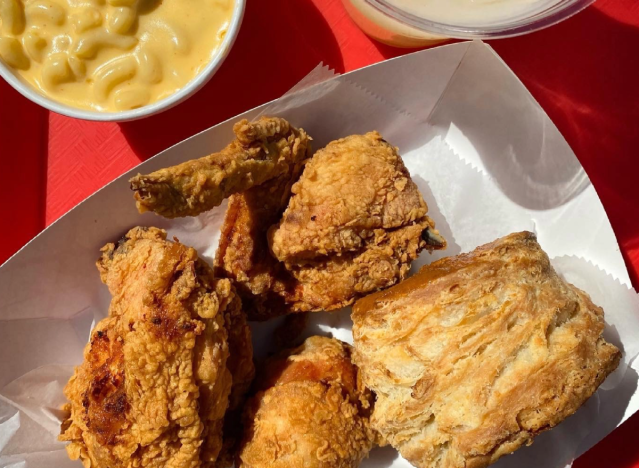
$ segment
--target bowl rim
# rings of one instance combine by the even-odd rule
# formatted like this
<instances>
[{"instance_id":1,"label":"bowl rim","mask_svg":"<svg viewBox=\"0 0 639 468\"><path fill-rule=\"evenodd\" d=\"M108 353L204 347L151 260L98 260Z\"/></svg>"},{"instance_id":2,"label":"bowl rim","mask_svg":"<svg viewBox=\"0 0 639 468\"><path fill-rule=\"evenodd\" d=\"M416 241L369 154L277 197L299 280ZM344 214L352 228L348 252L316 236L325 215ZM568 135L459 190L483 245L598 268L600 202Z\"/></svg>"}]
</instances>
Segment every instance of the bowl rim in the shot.
<instances>
[{"instance_id":1,"label":"bowl rim","mask_svg":"<svg viewBox=\"0 0 639 468\"><path fill-rule=\"evenodd\" d=\"M234 0L234 6L229 26L225 36L217 50L206 67L183 87L174 93L158 101L136 109L112 112L106 112L77 108L54 100L42 94L12 71L9 66L0 61L0 76L12 86L18 92L31 101L53 112L70 117L89 121L120 122L136 120L163 112L177 105L190 97L203 87L215 74L225 60L233 46L240 30L245 10L246 0Z\"/></svg>"},{"instance_id":2,"label":"bowl rim","mask_svg":"<svg viewBox=\"0 0 639 468\"><path fill-rule=\"evenodd\" d=\"M447 38L470 39L493 39L513 37L529 33L552 26L578 13L597 0L562 0L529 17L525 17L509 22L485 26L462 26L432 21L411 13L391 3L387 0L362 0L367 4L386 16L424 32L431 33Z\"/></svg>"}]
</instances>

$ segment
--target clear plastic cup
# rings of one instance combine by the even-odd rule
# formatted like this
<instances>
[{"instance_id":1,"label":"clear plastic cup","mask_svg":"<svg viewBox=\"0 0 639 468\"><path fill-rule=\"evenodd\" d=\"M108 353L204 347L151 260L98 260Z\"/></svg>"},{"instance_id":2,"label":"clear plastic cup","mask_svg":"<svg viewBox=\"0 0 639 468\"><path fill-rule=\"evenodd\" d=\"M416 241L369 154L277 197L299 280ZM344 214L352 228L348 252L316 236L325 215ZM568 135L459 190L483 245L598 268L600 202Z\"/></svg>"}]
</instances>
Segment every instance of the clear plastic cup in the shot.
<instances>
[{"instance_id":1,"label":"clear plastic cup","mask_svg":"<svg viewBox=\"0 0 639 468\"><path fill-rule=\"evenodd\" d=\"M452 24L434 21L422 15L418 15L401 6L402 0L342 0L348 12L359 27L369 36L383 43L398 47L418 47L435 44L451 38L468 39L491 39L517 36L548 27L566 19L592 4L596 0L559 0L546 7L527 15L519 15L492 21L488 19L480 25Z\"/></svg>"}]
</instances>

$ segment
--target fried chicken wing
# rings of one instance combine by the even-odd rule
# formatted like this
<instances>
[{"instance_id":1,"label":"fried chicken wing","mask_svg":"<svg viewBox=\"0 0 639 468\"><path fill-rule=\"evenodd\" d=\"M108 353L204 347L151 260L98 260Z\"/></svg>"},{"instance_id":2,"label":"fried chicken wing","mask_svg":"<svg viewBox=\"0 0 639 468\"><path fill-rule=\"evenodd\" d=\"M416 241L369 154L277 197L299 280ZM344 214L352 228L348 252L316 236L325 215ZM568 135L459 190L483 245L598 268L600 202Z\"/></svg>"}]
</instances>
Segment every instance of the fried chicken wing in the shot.
<instances>
[{"instance_id":1,"label":"fried chicken wing","mask_svg":"<svg viewBox=\"0 0 639 468\"><path fill-rule=\"evenodd\" d=\"M604 313L585 293L558 276L532 233L522 232L505 237L467 254L442 259L424 267L415 275L398 285L359 300L353 308L354 359L361 371L364 383L377 394L371 425L412 464L420 468L483 468L524 445L530 445L536 435L555 426L576 411L619 364L620 351L603 339Z\"/></svg>"},{"instance_id":2,"label":"fried chicken wing","mask_svg":"<svg viewBox=\"0 0 639 468\"><path fill-rule=\"evenodd\" d=\"M289 351L268 363L257 383L258 391L246 407L244 437L236 465L240 468L354 468L367 456L376 439L375 433L369 429L368 416L372 402L372 395L361 386L356 367L350 362L350 347L336 340L322 337L311 337L299 348Z\"/></svg>"},{"instance_id":3,"label":"fried chicken wing","mask_svg":"<svg viewBox=\"0 0 639 468\"><path fill-rule=\"evenodd\" d=\"M151 211L168 218L195 216L218 205L226 198L233 194L247 190L268 180L289 172L289 166L297 164L300 155L306 152L308 138L304 131L295 129L284 119L273 117L263 117L253 123L243 120L235 124L234 129L236 139L220 152L145 175L138 174L130 180L139 212Z\"/></svg>"},{"instance_id":4,"label":"fried chicken wing","mask_svg":"<svg viewBox=\"0 0 639 468\"><path fill-rule=\"evenodd\" d=\"M299 139L290 156L288 171L249 190L230 196L215 260L215 274L233 279L250 319L258 320L286 313L288 309L285 299L289 290L293 289L295 281L280 262L272 256L269 250L266 233L269 227L278 222L289 201L292 185L300 176L304 163L311 153L310 139L306 135L303 130L299 130Z\"/></svg>"},{"instance_id":5,"label":"fried chicken wing","mask_svg":"<svg viewBox=\"0 0 639 468\"><path fill-rule=\"evenodd\" d=\"M85 360L77 369L65 388L69 417L63 424L60 440L69 442L67 449L71 459L80 459L86 467L172 467L177 468L214 466L222 445L222 424L232 386L244 391L252 372L249 331L241 326L241 303L228 279L215 279L211 267L198 258L194 249L166 240L166 232L155 228L134 228L116 244L105 245L97 264L101 278L113 296L108 317L97 324L85 349ZM243 352L229 360L229 344ZM229 327L236 327L239 321L240 329L229 334Z\"/></svg>"}]
</instances>

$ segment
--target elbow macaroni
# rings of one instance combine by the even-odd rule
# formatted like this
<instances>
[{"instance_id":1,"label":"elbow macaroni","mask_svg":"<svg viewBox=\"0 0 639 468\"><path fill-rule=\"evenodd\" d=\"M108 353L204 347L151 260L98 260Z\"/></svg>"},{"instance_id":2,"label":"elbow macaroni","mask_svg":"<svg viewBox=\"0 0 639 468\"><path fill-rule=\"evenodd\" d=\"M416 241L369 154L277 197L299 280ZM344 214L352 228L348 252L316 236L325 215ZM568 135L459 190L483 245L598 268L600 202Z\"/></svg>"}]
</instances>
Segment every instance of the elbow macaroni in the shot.
<instances>
[{"instance_id":1,"label":"elbow macaroni","mask_svg":"<svg viewBox=\"0 0 639 468\"><path fill-rule=\"evenodd\" d=\"M3 29L9 33L15 35L20 34L24 28L25 21L24 16L24 12L20 0L0 0L0 19Z\"/></svg>"},{"instance_id":2,"label":"elbow macaroni","mask_svg":"<svg viewBox=\"0 0 639 468\"><path fill-rule=\"evenodd\" d=\"M27 4L25 10L27 21L32 22L50 23L58 26L64 24L67 16L67 13L63 7L55 3L44 0L37 0Z\"/></svg>"},{"instance_id":3,"label":"elbow macaroni","mask_svg":"<svg viewBox=\"0 0 639 468\"><path fill-rule=\"evenodd\" d=\"M107 14L107 18L108 30L113 33L120 34L126 34L131 28L136 18L136 14L132 7L117 7Z\"/></svg>"},{"instance_id":4,"label":"elbow macaroni","mask_svg":"<svg viewBox=\"0 0 639 468\"><path fill-rule=\"evenodd\" d=\"M208 63L219 47L232 15L233 0L82 0L0 0L0 60L13 69L16 74L47 96L74 107L104 111L114 111L138 108L166 97L176 92L197 75Z\"/></svg>"}]
</instances>

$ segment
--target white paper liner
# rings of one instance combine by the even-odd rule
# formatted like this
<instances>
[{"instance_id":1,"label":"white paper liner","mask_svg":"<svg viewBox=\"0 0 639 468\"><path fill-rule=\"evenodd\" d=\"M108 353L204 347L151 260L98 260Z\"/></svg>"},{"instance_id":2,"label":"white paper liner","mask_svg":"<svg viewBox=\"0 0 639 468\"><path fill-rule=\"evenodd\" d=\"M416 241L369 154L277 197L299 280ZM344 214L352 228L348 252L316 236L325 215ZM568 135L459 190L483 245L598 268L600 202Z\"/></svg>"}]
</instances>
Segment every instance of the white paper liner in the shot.
<instances>
[{"instance_id":1,"label":"white paper liner","mask_svg":"<svg viewBox=\"0 0 639 468\"><path fill-rule=\"evenodd\" d=\"M558 271L570 281L589 293L606 310L606 338L624 349L623 363L584 407L554 430L540 436L533 445L501 460L496 466L563 468L637 410L637 372L633 360L639 351L639 301L635 293L601 267L612 265L617 277L627 276L614 255L616 244L604 216L601 229L583 232L581 221L604 213L593 189L588 185L563 204L547 210L526 209L479 165L471 165L477 142L471 139L469 149L455 143L468 136L455 133L452 126L441 126L443 112L457 102L455 84L461 82L467 58L475 68L477 56L495 74L504 66L485 60L486 46L460 44L430 51L430 64L417 54L324 82L333 73L320 66L282 99L246 114L251 119L260 114L277 114L306 129L313 136L316 149L333 139L377 129L390 141L399 146L407 166L430 207L429 213L449 243L448 251L421 255L414 267L473 248L514 231L529 230L536 232ZM60 245L57 255L50 255L39 238L16 258L21 271L30 269L29 258L48 255L43 274L61 274L64 288L42 276L40 288L48 299L35 311L30 296L0 301L0 334L0 422L0 467L77 467L80 463L67 460L62 444L57 441L59 408L64 399L61 389L80 359L92 325L106 314L110 298L95 269L91 274L84 257L95 258L100 245L119 236L126 227L134 224L162 226L186 244L194 246L206 259L213 259L225 206L193 219L165 220L150 214L139 216L132 212L130 195L124 196L127 174L80 206L47 233L50 245ZM229 125L222 125L196 136L143 164L139 171L146 172L217 150L230 139ZM350 309L331 314L313 314L304 336L316 334L332 335L352 343ZM413 87L419 84L414 77L429 74L433 81L421 103L407 91L398 92L392 83L399 69ZM361 467L410 467L392 448L375 449ZM270 333L277 321L253 326L256 357L263 356L271 346ZM73 249L60 240L92 217L98 228L85 230ZM30 279L12 277L10 292L20 283ZM77 259L66 256L65 250L81 249ZM552 126L544 113L541 124ZM533 107L520 112L539 112ZM60 303L73 304L65 309ZM19 319L23 316L41 319Z\"/></svg>"}]
</instances>

